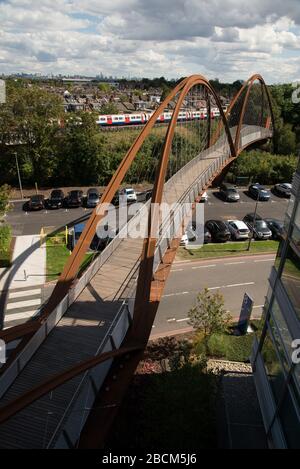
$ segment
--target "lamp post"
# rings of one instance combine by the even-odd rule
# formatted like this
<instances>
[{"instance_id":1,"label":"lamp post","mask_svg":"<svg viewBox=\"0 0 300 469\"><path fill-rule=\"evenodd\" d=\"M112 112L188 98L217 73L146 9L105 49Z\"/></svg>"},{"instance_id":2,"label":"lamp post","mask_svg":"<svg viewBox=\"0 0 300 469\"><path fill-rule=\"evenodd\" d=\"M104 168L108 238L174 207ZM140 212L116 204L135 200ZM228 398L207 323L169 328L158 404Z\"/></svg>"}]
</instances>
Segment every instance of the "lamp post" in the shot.
<instances>
[{"instance_id":1,"label":"lamp post","mask_svg":"<svg viewBox=\"0 0 300 469\"><path fill-rule=\"evenodd\" d=\"M248 244L247 251L250 251L250 248L253 237L254 231L255 222L256 222L257 211L259 200L259 194L258 192L256 202L254 214L253 221L251 229L251 235L250 233Z\"/></svg>"},{"instance_id":2,"label":"lamp post","mask_svg":"<svg viewBox=\"0 0 300 469\"><path fill-rule=\"evenodd\" d=\"M14 152L15 157L16 161L17 172L18 174L19 185L22 199L24 198L23 195L23 191L21 178L20 171L19 167L18 160L17 152Z\"/></svg>"}]
</instances>

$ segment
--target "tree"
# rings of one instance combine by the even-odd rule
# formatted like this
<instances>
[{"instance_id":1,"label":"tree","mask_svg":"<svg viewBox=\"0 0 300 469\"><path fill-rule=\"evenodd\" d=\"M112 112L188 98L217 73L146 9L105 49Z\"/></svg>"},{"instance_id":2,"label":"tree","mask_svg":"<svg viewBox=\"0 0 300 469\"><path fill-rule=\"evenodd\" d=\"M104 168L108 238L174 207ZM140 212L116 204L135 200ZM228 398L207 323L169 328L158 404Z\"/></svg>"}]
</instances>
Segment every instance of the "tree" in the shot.
<instances>
[{"instance_id":1,"label":"tree","mask_svg":"<svg viewBox=\"0 0 300 469\"><path fill-rule=\"evenodd\" d=\"M113 155L107 146L103 148L107 138L99 132L94 115L86 113L78 113L75 118L68 119L65 125L63 133L58 143L57 153L58 165L57 167L55 183L60 185L66 183L70 185L102 184L107 182L112 173L115 171L116 167L110 168L110 163L113 159Z\"/></svg>"},{"instance_id":2,"label":"tree","mask_svg":"<svg viewBox=\"0 0 300 469\"><path fill-rule=\"evenodd\" d=\"M229 324L231 317L224 308L224 297L219 293L211 294L207 287L205 290L197 295L196 304L193 308L191 308L188 314L189 318L189 324L191 324L197 332L202 332L204 335L204 340L206 344L209 336L215 333L220 333L225 331Z\"/></svg>"},{"instance_id":3,"label":"tree","mask_svg":"<svg viewBox=\"0 0 300 469\"><path fill-rule=\"evenodd\" d=\"M281 129L280 136L279 134L278 141L278 152L284 155L288 155L292 154L296 152L296 135L292 128L291 124L285 124Z\"/></svg>"},{"instance_id":4,"label":"tree","mask_svg":"<svg viewBox=\"0 0 300 469\"><path fill-rule=\"evenodd\" d=\"M7 210L8 208L9 197L10 189L8 185L2 185L4 186L0 186L0 216L3 216Z\"/></svg>"},{"instance_id":5,"label":"tree","mask_svg":"<svg viewBox=\"0 0 300 469\"><path fill-rule=\"evenodd\" d=\"M108 93L112 91L112 88L110 84L108 83L99 83L98 86L99 91L106 93Z\"/></svg>"},{"instance_id":6,"label":"tree","mask_svg":"<svg viewBox=\"0 0 300 469\"><path fill-rule=\"evenodd\" d=\"M107 115L112 114L118 114L118 107L113 103L108 103L101 106L100 113L101 114Z\"/></svg>"},{"instance_id":7,"label":"tree","mask_svg":"<svg viewBox=\"0 0 300 469\"><path fill-rule=\"evenodd\" d=\"M22 145L18 151L20 166L26 165L29 180L32 182L46 183L51 175L56 164L56 157L54 149L54 144L60 130L60 120L63 111L62 100L58 96L41 89L35 85L21 84L12 82L8 82L7 89L7 101L5 105L1 106L0 113L0 125L4 122L4 126L0 136L0 141L5 142L10 141L21 141ZM7 165L9 170L12 165L11 151L6 151L6 154L0 164ZM16 180L15 166L14 168L14 175Z\"/></svg>"}]
</instances>

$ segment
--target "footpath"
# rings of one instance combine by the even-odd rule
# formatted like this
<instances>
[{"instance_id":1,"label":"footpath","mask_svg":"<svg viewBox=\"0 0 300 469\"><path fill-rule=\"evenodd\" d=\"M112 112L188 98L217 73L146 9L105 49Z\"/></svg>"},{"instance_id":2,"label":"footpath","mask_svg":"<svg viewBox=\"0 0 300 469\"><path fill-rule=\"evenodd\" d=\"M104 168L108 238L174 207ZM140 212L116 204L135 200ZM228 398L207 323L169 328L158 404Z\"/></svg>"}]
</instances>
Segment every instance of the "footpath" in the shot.
<instances>
[{"instance_id":1,"label":"footpath","mask_svg":"<svg viewBox=\"0 0 300 469\"><path fill-rule=\"evenodd\" d=\"M8 269L2 269L0 272L0 327L5 328L14 326L18 324L23 323L37 314L42 303L43 289L46 278L46 249L44 245L40 247L40 235L16 236L12 260L12 266Z\"/></svg>"}]
</instances>

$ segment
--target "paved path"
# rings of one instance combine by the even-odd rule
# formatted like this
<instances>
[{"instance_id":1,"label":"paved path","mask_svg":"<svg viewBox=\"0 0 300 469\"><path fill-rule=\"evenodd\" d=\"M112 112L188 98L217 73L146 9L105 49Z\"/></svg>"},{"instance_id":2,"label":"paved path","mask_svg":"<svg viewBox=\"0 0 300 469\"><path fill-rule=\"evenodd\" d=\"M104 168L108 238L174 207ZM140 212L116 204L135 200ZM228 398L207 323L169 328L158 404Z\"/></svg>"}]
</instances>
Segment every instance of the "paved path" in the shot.
<instances>
[{"instance_id":1,"label":"paved path","mask_svg":"<svg viewBox=\"0 0 300 469\"><path fill-rule=\"evenodd\" d=\"M40 247L40 239L38 235L31 235L27 236L17 236L14 248L12 263L12 267L6 272L2 272L2 278L0 278L0 286L2 301L4 308L4 322L3 327L6 328L22 323L36 315L41 304L43 286L45 281L46 265L46 250L44 246Z\"/></svg>"}]
</instances>

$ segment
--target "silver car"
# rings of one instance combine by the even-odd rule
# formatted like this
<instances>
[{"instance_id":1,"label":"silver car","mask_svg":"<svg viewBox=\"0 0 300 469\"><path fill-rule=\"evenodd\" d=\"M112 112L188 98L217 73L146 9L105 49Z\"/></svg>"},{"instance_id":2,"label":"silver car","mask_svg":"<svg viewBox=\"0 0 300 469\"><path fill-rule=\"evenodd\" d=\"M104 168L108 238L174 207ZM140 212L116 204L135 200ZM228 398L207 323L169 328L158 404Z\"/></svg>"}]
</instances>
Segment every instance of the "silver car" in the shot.
<instances>
[{"instance_id":1,"label":"silver car","mask_svg":"<svg viewBox=\"0 0 300 469\"><path fill-rule=\"evenodd\" d=\"M90 188L87 192L87 197L86 204L88 208L92 208L96 207L100 200L100 195L98 189L94 188Z\"/></svg>"}]
</instances>

